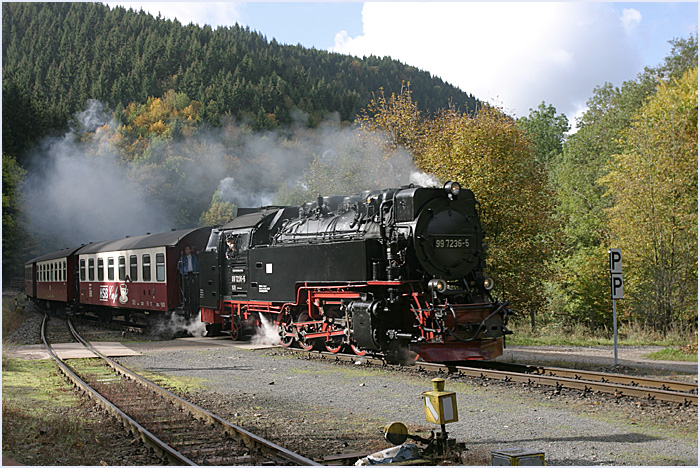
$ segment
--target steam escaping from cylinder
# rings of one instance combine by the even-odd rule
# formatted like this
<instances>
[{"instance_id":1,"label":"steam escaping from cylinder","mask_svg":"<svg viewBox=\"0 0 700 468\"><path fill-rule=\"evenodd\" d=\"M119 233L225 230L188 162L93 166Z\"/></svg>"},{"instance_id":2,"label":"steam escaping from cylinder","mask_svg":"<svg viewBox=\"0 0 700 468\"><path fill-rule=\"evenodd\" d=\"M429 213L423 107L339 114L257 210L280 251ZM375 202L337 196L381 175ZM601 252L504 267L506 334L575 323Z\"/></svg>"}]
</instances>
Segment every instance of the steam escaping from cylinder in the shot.
<instances>
[{"instance_id":1,"label":"steam escaping from cylinder","mask_svg":"<svg viewBox=\"0 0 700 468\"><path fill-rule=\"evenodd\" d=\"M184 332L194 337L203 337L207 335L206 324L201 321L201 317L198 315L190 319L185 318L182 314L176 312L172 312L169 318L164 318L156 323L153 329L153 334L159 336L170 337Z\"/></svg>"},{"instance_id":2,"label":"steam escaping from cylinder","mask_svg":"<svg viewBox=\"0 0 700 468\"><path fill-rule=\"evenodd\" d=\"M257 329L255 334L251 339L251 344L263 346L274 346L279 344L280 338L277 325L266 318L264 314L260 314L261 327Z\"/></svg>"}]
</instances>

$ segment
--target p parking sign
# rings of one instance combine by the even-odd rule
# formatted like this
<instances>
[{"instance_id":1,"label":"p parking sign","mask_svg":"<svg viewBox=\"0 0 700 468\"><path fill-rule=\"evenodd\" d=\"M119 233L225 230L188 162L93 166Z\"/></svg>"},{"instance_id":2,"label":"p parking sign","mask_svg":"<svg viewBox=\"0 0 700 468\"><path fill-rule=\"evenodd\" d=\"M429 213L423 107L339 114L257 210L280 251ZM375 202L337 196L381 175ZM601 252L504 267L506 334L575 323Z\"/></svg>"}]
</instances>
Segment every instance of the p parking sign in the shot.
<instances>
[{"instance_id":1,"label":"p parking sign","mask_svg":"<svg viewBox=\"0 0 700 468\"><path fill-rule=\"evenodd\" d=\"M622 274L621 249L609 249L610 271L611 274Z\"/></svg>"},{"instance_id":2,"label":"p parking sign","mask_svg":"<svg viewBox=\"0 0 700 468\"><path fill-rule=\"evenodd\" d=\"M621 249L609 249L610 272L611 276L611 293L613 308L614 349L614 362L616 366L618 363L617 334L617 320L616 299L623 299L623 279L622 270Z\"/></svg>"},{"instance_id":3,"label":"p parking sign","mask_svg":"<svg viewBox=\"0 0 700 468\"><path fill-rule=\"evenodd\" d=\"M623 277L622 272L621 249L609 249L609 255L611 279L611 299L623 299Z\"/></svg>"}]
</instances>

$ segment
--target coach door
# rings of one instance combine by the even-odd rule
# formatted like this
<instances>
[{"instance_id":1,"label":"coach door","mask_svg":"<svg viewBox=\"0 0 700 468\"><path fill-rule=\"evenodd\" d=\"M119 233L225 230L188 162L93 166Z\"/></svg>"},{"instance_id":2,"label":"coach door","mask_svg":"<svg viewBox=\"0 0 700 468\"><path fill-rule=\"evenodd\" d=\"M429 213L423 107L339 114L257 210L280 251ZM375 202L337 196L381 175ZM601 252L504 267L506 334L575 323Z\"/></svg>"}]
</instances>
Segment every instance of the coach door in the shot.
<instances>
[{"instance_id":1,"label":"coach door","mask_svg":"<svg viewBox=\"0 0 700 468\"><path fill-rule=\"evenodd\" d=\"M226 254L226 260L229 274L227 279L228 287L232 299L240 298L246 296L248 292L249 273L248 266L248 250L250 239L250 231L228 233L225 242Z\"/></svg>"}]
</instances>

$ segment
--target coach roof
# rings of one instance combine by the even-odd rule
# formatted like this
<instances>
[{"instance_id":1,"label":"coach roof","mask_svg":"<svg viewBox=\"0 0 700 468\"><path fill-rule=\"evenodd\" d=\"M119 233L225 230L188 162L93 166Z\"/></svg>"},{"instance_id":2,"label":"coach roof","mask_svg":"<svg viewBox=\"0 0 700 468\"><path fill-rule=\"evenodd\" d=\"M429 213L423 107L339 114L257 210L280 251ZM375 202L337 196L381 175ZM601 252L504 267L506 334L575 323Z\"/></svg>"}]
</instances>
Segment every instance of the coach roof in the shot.
<instances>
[{"instance_id":1,"label":"coach roof","mask_svg":"<svg viewBox=\"0 0 700 468\"><path fill-rule=\"evenodd\" d=\"M68 248L53 252L28 260L25 264L31 264L37 262L47 261L56 259L60 258L64 258L72 255L82 247L71 247L73 248Z\"/></svg>"},{"instance_id":2,"label":"coach roof","mask_svg":"<svg viewBox=\"0 0 700 468\"><path fill-rule=\"evenodd\" d=\"M202 228L180 230L134 237L129 237L116 240L105 241L87 245L80 249L79 254L89 254L103 252L143 249L162 246L171 247L175 246L189 235L199 231L212 229L206 227Z\"/></svg>"}]
</instances>

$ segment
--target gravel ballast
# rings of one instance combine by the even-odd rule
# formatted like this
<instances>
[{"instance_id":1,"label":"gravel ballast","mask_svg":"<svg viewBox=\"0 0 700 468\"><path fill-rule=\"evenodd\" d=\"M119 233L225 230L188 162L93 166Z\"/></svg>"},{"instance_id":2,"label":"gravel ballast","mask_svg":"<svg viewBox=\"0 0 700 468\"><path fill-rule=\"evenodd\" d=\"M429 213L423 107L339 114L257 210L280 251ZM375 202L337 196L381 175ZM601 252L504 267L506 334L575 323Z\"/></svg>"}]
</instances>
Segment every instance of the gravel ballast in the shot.
<instances>
[{"instance_id":1,"label":"gravel ballast","mask_svg":"<svg viewBox=\"0 0 700 468\"><path fill-rule=\"evenodd\" d=\"M424 421L421 392L428 390L435 375L400 372L362 365L340 365L292 356L280 349L245 349L226 339L189 339L167 341L127 342L127 346L144 354L139 356L118 358L126 366L174 377L187 388L185 396L206 409L298 453L313 458L331 454L378 450L390 446L382 437L382 428L393 420L407 423L410 433L426 437L435 426ZM608 398L566 392L558 397L552 389L527 388L521 385L488 383L465 379L458 381L448 376L447 389L457 392L459 422L446 426L451 436L468 448L464 457L450 462L467 465L489 465L491 450L520 447L544 452L547 465L697 465L697 407L683 408L634 400L615 401ZM3 355L12 356L15 345L38 343L39 314L28 313L26 323L4 340ZM572 360L574 354L607 354L600 367L609 368L609 350L521 349L508 347L508 360L532 351L531 362L539 362L542 353L556 354L556 361ZM100 331L91 326L79 326L80 333L91 332L91 341L116 341L124 339L119 332ZM119 464L144 464L143 455L123 447ZM666 363L672 373L682 363ZM624 367L625 373L639 370Z\"/></svg>"},{"instance_id":2,"label":"gravel ballast","mask_svg":"<svg viewBox=\"0 0 700 468\"><path fill-rule=\"evenodd\" d=\"M172 342L133 344L133 348L144 352L141 356L120 358L123 364L139 369L193 379L191 394L204 406L215 408L236 423L252 429L261 429L283 446L308 456L367 449L371 450L388 446L381 438L381 428L393 421L405 422L413 432L437 427L425 422L420 392L430 390L432 375L417 376L374 367L339 365L291 356L284 351L243 349L212 340L211 345L203 348L185 340ZM450 436L464 444L476 458L463 463L488 464L491 450L519 447L545 452L547 465L697 465L697 408L647 408L646 401L618 403L592 396L559 398L541 390L515 386L486 385L475 381L456 381L448 376L446 389L457 392L459 422L446 426Z\"/></svg>"}]
</instances>

